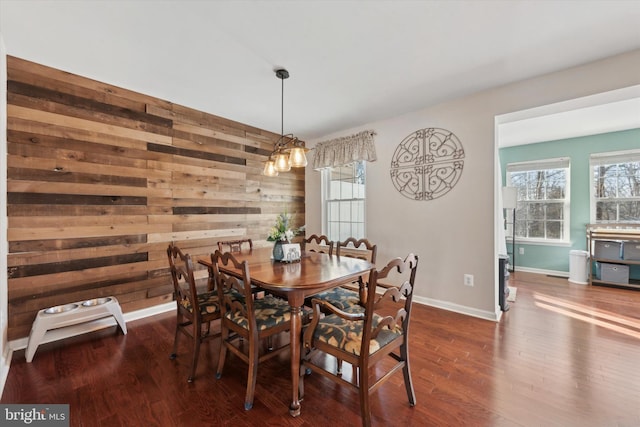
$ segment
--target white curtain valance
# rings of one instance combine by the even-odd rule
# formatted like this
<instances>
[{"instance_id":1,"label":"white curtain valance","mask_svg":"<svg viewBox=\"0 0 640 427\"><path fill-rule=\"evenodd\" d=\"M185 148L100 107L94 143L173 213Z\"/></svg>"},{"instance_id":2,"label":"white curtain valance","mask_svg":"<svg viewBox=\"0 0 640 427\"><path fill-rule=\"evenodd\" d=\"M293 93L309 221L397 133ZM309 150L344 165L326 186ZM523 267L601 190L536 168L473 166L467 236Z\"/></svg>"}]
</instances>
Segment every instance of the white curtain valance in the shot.
<instances>
[{"instance_id":1,"label":"white curtain valance","mask_svg":"<svg viewBox=\"0 0 640 427\"><path fill-rule=\"evenodd\" d=\"M374 141L375 131L368 130L346 137L338 138L318 143L314 149L315 153L313 163L313 168L317 170L330 167L342 166L357 161L363 160L372 162L377 160Z\"/></svg>"}]
</instances>

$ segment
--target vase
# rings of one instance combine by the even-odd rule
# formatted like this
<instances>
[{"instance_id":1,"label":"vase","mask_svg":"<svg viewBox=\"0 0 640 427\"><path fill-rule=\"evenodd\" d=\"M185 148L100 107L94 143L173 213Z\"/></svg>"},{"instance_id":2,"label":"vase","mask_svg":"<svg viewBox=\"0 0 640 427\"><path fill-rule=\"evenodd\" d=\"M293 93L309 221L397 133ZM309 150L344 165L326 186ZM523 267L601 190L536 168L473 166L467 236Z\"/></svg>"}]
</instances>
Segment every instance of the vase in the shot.
<instances>
[{"instance_id":1,"label":"vase","mask_svg":"<svg viewBox=\"0 0 640 427\"><path fill-rule=\"evenodd\" d=\"M282 245L290 242L286 241L279 240L274 243L273 252L273 259L277 261L280 261L284 260L284 253Z\"/></svg>"}]
</instances>

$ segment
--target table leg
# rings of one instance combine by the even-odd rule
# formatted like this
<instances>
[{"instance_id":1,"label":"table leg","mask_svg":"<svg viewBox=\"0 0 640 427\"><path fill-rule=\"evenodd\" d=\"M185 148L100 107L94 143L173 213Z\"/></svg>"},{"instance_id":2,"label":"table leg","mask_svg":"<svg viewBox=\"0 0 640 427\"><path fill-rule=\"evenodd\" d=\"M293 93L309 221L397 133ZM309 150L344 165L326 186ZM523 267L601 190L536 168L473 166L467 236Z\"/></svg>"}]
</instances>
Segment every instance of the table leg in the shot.
<instances>
[{"instance_id":1,"label":"table leg","mask_svg":"<svg viewBox=\"0 0 640 427\"><path fill-rule=\"evenodd\" d=\"M290 414L294 417L299 416L301 412L299 396L299 389L300 349L300 344L301 326L302 322L301 317L301 307L296 305L291 307L291 318L290 341L291 365L292 387L292 402L289 409Z\"/></svg>"}]
</instances>

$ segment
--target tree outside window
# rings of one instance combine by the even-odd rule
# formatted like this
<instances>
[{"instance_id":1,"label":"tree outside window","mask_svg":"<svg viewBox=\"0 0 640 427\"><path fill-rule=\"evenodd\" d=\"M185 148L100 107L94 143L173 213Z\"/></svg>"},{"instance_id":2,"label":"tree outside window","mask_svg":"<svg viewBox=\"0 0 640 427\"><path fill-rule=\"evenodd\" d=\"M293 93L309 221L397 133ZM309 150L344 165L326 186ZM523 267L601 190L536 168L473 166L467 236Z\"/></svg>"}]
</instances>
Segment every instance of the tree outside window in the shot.
<instances>
[{"instance_id":1,"label":"tree outside window","mask_svg":"<svg viewBox=\"0 0 640 427\"><path fill-rule=\"evenodd\" d=\"M611 153L600 153L592 155L590 160L592 175L592 197L591 201L592 221L599 223L635 223L640 222L640 151L634 150L629 152Z\"/></svg>"},{"instance_id":2,"label":"tree outside window","mask_svg":"<svg viewBox=\"0 0 640 427\"><path fill-rule=\"evenodd\" d=\"M518 200L518 206L516 210L515 233L517 239L532 240L548 240L567 241L569 226L569 159L552 159L543 161L520 163L507 165L507 181L509 185L517 188Z\"/></svg>"}]
</instances>

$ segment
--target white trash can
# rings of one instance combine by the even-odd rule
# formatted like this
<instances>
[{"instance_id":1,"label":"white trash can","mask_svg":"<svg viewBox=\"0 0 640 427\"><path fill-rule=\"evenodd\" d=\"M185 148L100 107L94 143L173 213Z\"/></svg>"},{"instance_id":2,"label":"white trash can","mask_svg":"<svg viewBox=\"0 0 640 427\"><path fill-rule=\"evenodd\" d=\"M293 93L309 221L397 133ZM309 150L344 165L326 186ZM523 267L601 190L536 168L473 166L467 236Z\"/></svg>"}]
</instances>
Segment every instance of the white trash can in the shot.
<instances>
[{"instance_id":1,"label":"white trash can","mask_svg":"<svg viewBox=\"0 0 640 427\"><path fill-rule=\"evenodd\" d=\"M571 250L569 254L570 254L570 264L569 281L573 283L580 284L588 284L589 254L587 251L579 250Z\"/></svg>"}]
</instances>

